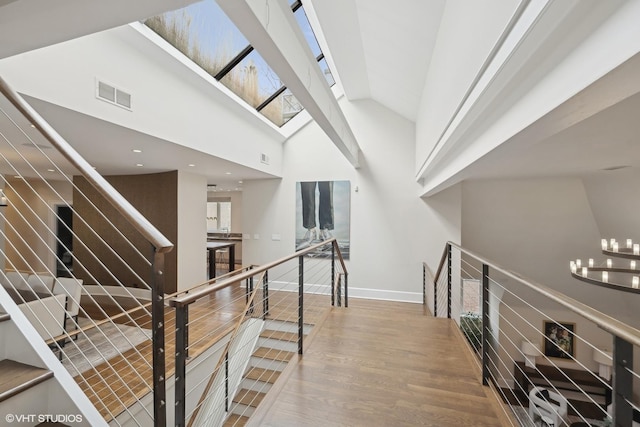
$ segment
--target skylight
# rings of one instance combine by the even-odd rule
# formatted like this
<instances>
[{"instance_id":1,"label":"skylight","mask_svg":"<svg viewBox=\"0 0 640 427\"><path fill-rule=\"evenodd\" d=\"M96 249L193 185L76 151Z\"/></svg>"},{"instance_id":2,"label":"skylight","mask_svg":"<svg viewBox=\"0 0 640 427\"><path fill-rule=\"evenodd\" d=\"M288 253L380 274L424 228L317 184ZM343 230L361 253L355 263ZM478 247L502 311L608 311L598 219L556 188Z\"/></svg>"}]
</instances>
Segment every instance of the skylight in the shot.
<instances>
[{"instance_id":1,"label":"skylight","mask_svg":"<svg viewBox=\"0 0 640 427\"><path fill-rule=\"evenodd\" d=\"M281 126L303 109L301 105L259 54L249 43L214 1L206 0L175 11L168 12L148 19L144 23L203 69L214 77L243 100L277 126ZM329 85L333 85L334 81L305 13L300 0L289 0L292 10Z\"/></svg>"}]
</instances>

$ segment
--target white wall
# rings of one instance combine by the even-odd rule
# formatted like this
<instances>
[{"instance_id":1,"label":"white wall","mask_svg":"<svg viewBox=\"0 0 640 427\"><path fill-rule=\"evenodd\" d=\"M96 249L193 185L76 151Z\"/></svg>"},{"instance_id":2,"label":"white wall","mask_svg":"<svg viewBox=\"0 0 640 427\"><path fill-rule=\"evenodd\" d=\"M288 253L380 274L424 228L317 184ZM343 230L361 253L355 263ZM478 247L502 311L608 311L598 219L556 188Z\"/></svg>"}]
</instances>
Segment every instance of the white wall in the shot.
<instances>
[{"instance_id":1,"label":"white wall","mask_svg":"<svg viewBox=\"0 0 640 427\"><path fill-rule=\"evenodd\" d=\"M182 290L204 282L207 278L207 270L206 261L207 257L206 242L207 233L206 226L207 181L205 177L200 175L178 172L178 195L177 199L178 209L178 241L176 247L178 251L177 268L177 289Z\"/></svg>"},{"instance_id":2,"label":"white wall","mask_svg":"<svg viewBox=\"0 0 640 427\"><path fill-rule=\"evenodd\" d=\"M294 252L296 182L315 180L351 180L351 256L348 263L350 295L418 301L422 300L422 261L428 261L433 265L438 262L445 240L459 240L460 214L460 189L452 189L424 202L418 196L419 187L413 176L414 144L414 128L412 123L371 101L348 102L343 99L342 106L362 149L362 166L358 169L352 168L314 122L306 126L285 144L283 178L279 180L268 180L245 182L243 194L243 231L252 237L243 242L244 263L264 263ZM272 234L280 234L281 241L271 241Z\"/></svg>"},{"instance_id":3,"label":"white wall","mask_svg":"<svg viewBox=\"0 0 640 427\"><path fill-rule=\"evenodd\" d=\"M463 0L446 1L445 9L438 33L437 40L422 94L422 100L416 125L417 140L416 151L416 167L419 168L439 138L485 60L494 46L515 10L519 1L515 0L495 0L479 2L470 2ZM471 39L468 34L474 34Z\"/></svg>"},{"instance_id":4,"label":"white wall","mask_svg":"<svg viewBox=\"0 0 640 427\"><path fill-rule=\"evenodd\" d=\"M280 175L283 137L272 126L267 124L246 106L227 95L229 91L203 71L179 55L173 56L136 30L141 27L160 43L167 45L156 34L139 24L134 27L127 25L23 54L0 61L0 72L12 87L21 93L128 128L275 175ZM132 111L117 107L96 98L96 78L132 94ZM260 153L268 154L270 165L260 163Z\"/></svg>"},{"instance_id":5,"label":"white wall","mask_svg":"<svg viewBox=\"0 0 640 427\"><path fill-rule=\"evenodd\" d=\"M546 285L618 319L636 326L640 326L636 310L640 295L616 291L578 281L570 276L569 260L594 258L597 262L605 259L600 250L600 238L609 236L600 234L600 224L635 222L630 227L637 232L640 220L632 211L612 209L605 215L594 216L590 206L606 204L612 199L621 199L635 187L634 181L627 180L626 185L606 186L607 180L600 181L594 176L588 180L591 184L585 187L581 178L562 178L476 181L463 183L462 242L463 246L540 283ZM586 193L591 188L600 190ZM627 234L622 234L619 239L625 238ZM533 302L544 302L538 298Z\"/></svg>"}]
</instances>

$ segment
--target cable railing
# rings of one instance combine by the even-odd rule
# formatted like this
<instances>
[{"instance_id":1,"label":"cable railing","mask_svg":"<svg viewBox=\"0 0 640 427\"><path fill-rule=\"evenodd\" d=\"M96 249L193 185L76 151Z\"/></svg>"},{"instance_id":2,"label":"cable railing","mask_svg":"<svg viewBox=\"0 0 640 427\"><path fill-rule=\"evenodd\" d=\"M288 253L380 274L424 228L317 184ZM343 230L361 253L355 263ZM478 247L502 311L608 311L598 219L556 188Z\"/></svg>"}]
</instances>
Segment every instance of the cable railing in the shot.
<instances>
[{"instance_id":1,"label":"cable railing","mask_svg":"<svg viewBox=\"0 0 640 427\"><path fill-rule=\"evenodd\" d=\"M0 211L0 255L4 262L0 275L0 282L40 335L49 345L104 418L113 425L166 425L165 348L165 254L173 248L172 243L118 192L85 160L18 94L0 78L0 185L2 192ZM153 394L153 405L143 403L143 397Z\"/></svg>"},{"instance_id":2,"label":"cable railing","mask_svg":"<svg viewBox=\"0 0 640 427\"><path fill-rule=\"evenodd\" d=\"M423 264L424 302L434 316L454 319L475 355L483 384L490 385L503 404L507 416L514 426L552 425L559 426L635 426L640 424L640 363L632 357L640 344L640 330L628 325L548 287L519 275L469 250L448 241L435 275Z\"/></svg>"},{"instance_id":3,"label":"cable railing","mask_svg":"<svg viewBox=\"0 0 640 427\"><path fill-rule=\"evenodd\" d=\"M303 354L305 338L331 306L348 306L348 275L336 239L331 239L262 266L256 266L217 283L171 299L169 304L176 309L176 356L175 365L176 403L175 426L223 425L241 425L254 414L267 392L281 375L288 361L296 354ZM194 358L194 349L202 340L214 343L209 354ZM215 309L201 310L212 304L216 305ZM322 256L317 256L319 248L324 248Z\"/></svg>"}]
</instances>

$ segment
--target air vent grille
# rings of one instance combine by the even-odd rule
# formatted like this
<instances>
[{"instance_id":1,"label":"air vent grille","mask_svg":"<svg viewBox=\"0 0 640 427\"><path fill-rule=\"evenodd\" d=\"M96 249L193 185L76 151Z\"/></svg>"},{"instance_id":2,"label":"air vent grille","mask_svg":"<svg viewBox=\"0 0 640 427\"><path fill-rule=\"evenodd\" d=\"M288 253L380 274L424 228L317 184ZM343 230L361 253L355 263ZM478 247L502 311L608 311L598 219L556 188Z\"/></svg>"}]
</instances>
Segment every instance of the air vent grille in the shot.
<instances>
[{"instance_id":1,"label":"air vent grille","mask_svg":"<svg viewBox=\"0 0 640 427\"><path fill-rule=\"evenodd\" d=\"M130 94L102 81L97 81L97 88L96 95L98 98L108 102L122 107L130 110L132 103L132 98L131 94Z\"/></svg>"},{"instance_id":2,"label":"air vent grille","mask_svg":"<svg viewBox=\"0 0 640 427\"><path fill-rule=\"evenodd\" d=\"M265 153L261 153L260 158L261 163L269 165L269 158Z\"/></svg>"}]
</instances>

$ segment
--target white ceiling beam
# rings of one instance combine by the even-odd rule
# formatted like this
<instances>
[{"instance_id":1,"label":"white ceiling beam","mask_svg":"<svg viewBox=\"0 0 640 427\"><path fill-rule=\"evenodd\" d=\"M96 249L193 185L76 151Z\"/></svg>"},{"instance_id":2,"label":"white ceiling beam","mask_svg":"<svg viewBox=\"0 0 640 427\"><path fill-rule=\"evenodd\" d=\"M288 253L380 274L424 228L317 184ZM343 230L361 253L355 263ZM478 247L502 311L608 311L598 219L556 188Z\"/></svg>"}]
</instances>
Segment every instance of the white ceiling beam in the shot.
<instances>
[{"instance_id":1,"label":"white ceiling beam","mask_svg":"<svg viewBox=\"0 0 640 427\"><path fill-rule=\"evenodd\" d=\"M270 66L341 152L354 167L358 167L360 148L339 105L325 79L286 0L217 0L218 4Z\"/></svg>"}]
</instances>

